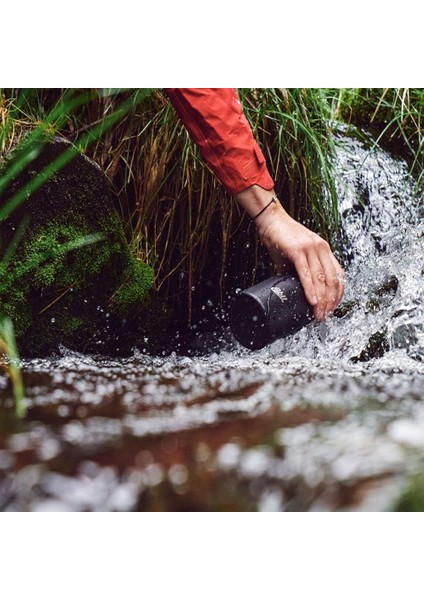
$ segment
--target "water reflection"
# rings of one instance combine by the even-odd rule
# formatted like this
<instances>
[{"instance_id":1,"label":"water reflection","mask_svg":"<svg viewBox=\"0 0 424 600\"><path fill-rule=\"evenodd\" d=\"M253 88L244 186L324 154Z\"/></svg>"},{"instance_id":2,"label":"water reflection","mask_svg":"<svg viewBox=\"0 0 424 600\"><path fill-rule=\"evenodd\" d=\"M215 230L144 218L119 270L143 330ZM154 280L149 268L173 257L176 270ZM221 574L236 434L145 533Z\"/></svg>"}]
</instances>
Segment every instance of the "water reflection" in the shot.
<instances>
[{"instance_id":1,"label":"water reflection","mask_svg":"<svg viewBox=\"0 0 424 600\"><path fill-rule=\"evenodd\" d=\"M266 363L258 353L245 354L227 351L194 359L175 355L159 358L139 355L123 361L71 355L53 360L27 362L25 370L30 404L28 421L23 426L17 423L1 438L0 461L0 499L2 510L362 510L386 510L392 506L409 474L418 468L423 449L424 413L421 402L424 383L424 365L409 358L404 350L392 350L380 359L363 363L269 355Z\"/></svg>"}]
</instances>

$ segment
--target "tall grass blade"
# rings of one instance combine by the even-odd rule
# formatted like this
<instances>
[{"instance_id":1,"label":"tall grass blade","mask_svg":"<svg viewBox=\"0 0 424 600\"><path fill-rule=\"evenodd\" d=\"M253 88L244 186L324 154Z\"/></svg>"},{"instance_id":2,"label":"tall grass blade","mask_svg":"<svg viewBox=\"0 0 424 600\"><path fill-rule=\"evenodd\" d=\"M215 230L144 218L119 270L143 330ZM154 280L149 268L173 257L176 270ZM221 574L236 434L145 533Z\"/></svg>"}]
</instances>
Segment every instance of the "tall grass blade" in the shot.
<instances>
[{"instance_id":1,"label":"tall grass blade","mask_svg":"<svg viewBox=\"0 0 424 600\"><path fill-rule=\"evenodd\" d=\"M20 361L14 331L13 324L10 319L4 319L0 324L0 351L2 355L0 358L0 366L7 374L12 384L15 404L15 413L18 418L24 418L27 412L27 408L25 402L25 389L20 365Z\"/></svg>"}]
</instances>

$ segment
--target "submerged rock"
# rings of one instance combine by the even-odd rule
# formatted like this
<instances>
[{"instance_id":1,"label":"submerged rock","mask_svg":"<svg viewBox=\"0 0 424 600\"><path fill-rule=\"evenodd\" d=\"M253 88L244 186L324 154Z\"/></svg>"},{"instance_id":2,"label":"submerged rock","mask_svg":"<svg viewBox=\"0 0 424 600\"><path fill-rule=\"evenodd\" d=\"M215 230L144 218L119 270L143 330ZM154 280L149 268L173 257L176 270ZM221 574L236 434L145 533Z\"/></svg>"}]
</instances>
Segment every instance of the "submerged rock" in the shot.
<instances>
[{"instance_id":1,"label":"submerged rock","mask_svg":"<svg viewBox=\"0 0 424 600\"><path fill-rule=\"evenodd\" d=\"M68 141L56 137L49 142L29 149L35 157L9 184L0 196L0 210L8 206L16 195L27 188L25 200L0 223L1 242L0 316L11 318L14 324L20 352L26 355L42 355L50 352L62 344L76 350L86 350L106 343L108 337L116 338L118 330L151 302L149 294L153 281L153 268L133 257L125 237L121 219L117 211L104 173L93 161L78 153L59 170L51 175L38 189L30 193L30 188L40 175L46 172L57 159L73 147ZM20 156L17 150L0 164L0 178L19 162Z\"/></svg>"}]
</instances>

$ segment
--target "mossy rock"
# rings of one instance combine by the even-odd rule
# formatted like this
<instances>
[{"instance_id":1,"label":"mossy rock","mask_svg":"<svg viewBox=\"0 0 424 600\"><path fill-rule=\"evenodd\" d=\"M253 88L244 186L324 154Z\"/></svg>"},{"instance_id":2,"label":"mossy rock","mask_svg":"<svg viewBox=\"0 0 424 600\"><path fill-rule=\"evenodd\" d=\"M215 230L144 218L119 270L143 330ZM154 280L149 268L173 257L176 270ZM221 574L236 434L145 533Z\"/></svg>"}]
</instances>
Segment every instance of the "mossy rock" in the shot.
<instances>
[{"instance_id":1,"label":"mossy rock","mask_svg":"<svg viewBox=\"0 0 424 600\"><path fill-rule=\"evenodd\" d=\"M76 350L85 350L107 345L107 336L115 338L121 325L153 304L150 292L153 282L153 269L134 257L125 238L121 219L116 209L106 177L96 164L80 153L76 154L66 165L52 175L0 224L1 241L0 316L10 317L13 321L20 351L25 355L43 355L52 351L60 344ZM54 160L72 147L66 140L56 138L37 148L36 157L9 185L0 198L0 207L5 207L10 199L49 167ZM0 176L11 167L16 156L11 156L0 164Z\"/></svg>"}]
</instances>

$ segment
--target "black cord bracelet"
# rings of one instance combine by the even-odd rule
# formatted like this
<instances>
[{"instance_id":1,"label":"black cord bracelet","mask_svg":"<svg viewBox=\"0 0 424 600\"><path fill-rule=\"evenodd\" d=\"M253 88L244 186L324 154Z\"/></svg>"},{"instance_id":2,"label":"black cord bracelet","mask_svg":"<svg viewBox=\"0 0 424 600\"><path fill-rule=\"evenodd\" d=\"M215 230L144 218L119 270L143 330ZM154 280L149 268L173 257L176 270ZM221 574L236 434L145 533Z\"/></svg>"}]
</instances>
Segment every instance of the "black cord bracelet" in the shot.
<instances>
[{"instance_id":1,"label":"black cord bracelet","mask_svg":"<svg viewBox=\"0 0 424 600\"><path fill-rule=\"evenodd\" d=\"M263 208L260 211L256 216L252 217L251 220L254 221L272 204L277 202L277 200L278 200L276 196L273 196L269 203Z\"/></svg>"}]
</instances>

